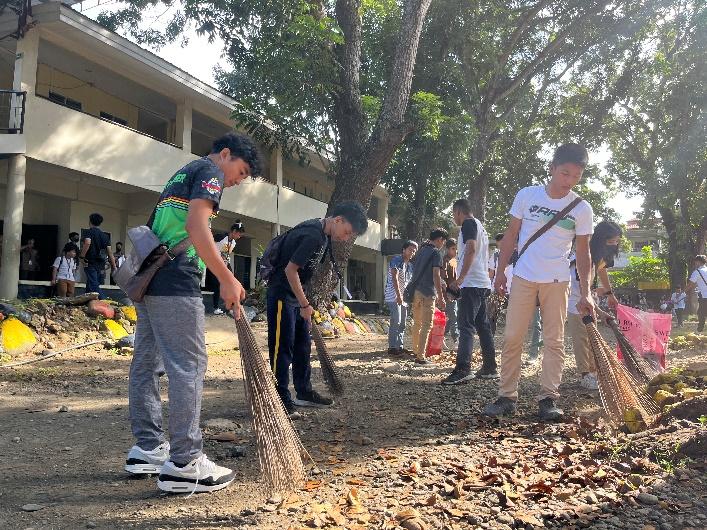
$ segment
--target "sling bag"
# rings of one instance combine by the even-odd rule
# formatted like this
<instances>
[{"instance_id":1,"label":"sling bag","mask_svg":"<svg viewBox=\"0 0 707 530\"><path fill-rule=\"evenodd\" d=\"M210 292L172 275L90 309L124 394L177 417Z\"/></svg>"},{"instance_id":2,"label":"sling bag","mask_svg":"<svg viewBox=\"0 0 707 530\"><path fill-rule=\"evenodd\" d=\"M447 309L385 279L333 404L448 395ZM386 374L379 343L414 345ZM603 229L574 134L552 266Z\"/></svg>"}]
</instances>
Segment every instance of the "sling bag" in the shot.
<instances>
[{"instance_id":1,"label":"sling bag","mask_svg":"<svg viewBox=\"0 0 707 530\"><path fill-rule=\"evenodd\" d=\"M553 218L531 235L518 254L513 264L515 266L520 258L530 245L567 215L570 211L582 201L582 197L578 196L562 210L556 213Z\"/></svg>"}]
</instances>

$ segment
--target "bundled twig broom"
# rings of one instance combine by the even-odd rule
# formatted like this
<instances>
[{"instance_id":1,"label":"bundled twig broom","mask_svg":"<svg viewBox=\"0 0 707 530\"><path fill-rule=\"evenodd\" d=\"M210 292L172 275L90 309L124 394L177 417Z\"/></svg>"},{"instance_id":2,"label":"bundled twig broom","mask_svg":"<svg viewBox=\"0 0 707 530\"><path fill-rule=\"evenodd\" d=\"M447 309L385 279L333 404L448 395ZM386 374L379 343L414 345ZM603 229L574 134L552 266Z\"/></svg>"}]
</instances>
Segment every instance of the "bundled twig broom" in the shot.
<instances>
[{"instance_id":1,"label":"bundled twig broom","mask_svg":"<svg viewBox=\"0 0 707 530\"><path fill-rule=\"evenodd\" d=\"M492 333L495 334L498 320L500 316L503 307L506 301L506 297L494 291L487 299L487 315L492 329Z\"/></svg>"},{"instance_id":2,"label":"bundled twig broom","mask_svg":"<svg viewBox=\"0 0 707 530\"><path fill-rule=\"evenodd\" d=\"M320 330L316 323L312 321L311 326L311 332L313 340L315 344L318 357L322 371L323 378L327 386L331 393L338 396L343 394L344 390L344 386L336 371L333 360L329 354Z\"/></svg>"},{"instance_id":3,"label":"bundled twig broom","mask_svg":"<svg viewBox=\"0 0 707 530\"><path fill-rule=\"evenodd\" d=\"M658 370L641 355L636 350L619 328L617 322L608 314L605 319L606 323L612 330L620 347L624 363L631 374L638 381L644 384L648 384L653 378L659 374Z\"/></svg>"},{"instance_id":4,"label":"bundled twig broom","mask_svg":"<svg viewBox=\"0 0 707 530\"><path fill-rule=\"evenodd\" d=\"M584 316L582 322L586 325L590 346L597 366L599 391L603 408L613 422L618 424L624 422L629 415L639 413L643 421L648 425L652 424L659 411L655 402L646 392L639 381L631 374L623 363L618 359L615 351L604 340L596 326L593 316Z\"/></svg>"},{"instance_id":5,"label":"bundled twig broom","mask_svg":"<svg viewBox=\"0 0 707 530\"><path fill-rule=\"evenodd\" d=\"M265 483L274 491L286 491L295 489L303 484L306 474L302 456L306 452L287 414L276 389L274 377L269 365L261 353L249 324L244 317L236 320L243 371L246 398L251 409L257 441L259 460Z\"/></svg>"}]
</instances>

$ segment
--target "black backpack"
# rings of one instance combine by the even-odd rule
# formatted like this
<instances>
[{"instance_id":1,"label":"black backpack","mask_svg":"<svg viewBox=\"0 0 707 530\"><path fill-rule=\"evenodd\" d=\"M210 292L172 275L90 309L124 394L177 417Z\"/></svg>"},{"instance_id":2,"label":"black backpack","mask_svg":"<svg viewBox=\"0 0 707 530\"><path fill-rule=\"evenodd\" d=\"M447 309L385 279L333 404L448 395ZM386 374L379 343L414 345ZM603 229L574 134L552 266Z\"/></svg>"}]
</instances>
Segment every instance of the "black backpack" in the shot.
<instances>
[{"instance_id":1,"label":"black backpack","mask_svg":"<svg viewBox=\"0 0 707 530\"><path fill-rule=\"evenodd\" d=\"M299 228L310 227L311 224L302 223L283 233L271 240L266 247L260 260L259 275L262 282L267 283L273 276L277 268L280 264L280 252L285 240L288 235ZM339 280L343 280L341 273L333 255L331 241L328 245L328 250L331 262Z\"/></svg>"}]
</instances>

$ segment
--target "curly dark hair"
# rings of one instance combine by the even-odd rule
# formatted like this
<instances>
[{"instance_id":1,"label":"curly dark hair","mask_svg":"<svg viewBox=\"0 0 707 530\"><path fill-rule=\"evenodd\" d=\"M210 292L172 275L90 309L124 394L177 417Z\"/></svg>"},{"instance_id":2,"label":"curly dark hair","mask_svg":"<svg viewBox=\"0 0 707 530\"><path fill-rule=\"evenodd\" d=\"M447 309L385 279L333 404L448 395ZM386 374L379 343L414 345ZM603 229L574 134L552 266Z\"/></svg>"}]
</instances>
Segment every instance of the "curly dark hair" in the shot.
<instances>
[{"instance_id":1,"label":"curly dark hair","mask_svg":"<svg viewBox=\"0 0 707 530\"><path fill-rule=\"evenodd\" d=\"M232 157L241 159L249 165L252 178L261 176L263 169L263 158L254 140L250 137L246 135L234 132L230 132L214 140L211 152L212 154L221 152L225 148L229 149Z\"/></svg>"}]
</instances>

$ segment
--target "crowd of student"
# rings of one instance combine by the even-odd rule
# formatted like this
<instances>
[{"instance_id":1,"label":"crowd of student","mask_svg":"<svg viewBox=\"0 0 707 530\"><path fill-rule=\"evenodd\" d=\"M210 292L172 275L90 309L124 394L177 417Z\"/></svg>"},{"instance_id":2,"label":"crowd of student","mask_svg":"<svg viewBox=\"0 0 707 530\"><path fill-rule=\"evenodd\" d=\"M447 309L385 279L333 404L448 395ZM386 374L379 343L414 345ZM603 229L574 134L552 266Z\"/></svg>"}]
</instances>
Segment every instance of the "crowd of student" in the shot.
<instances>
[{"instance_id":1,"label":"crowd of student","mask_svg":"<svg viewBox=\"0 0 707 530\"><path fill-rule=\"evenodd\" d=\"M453 203L453 217L460 230L459 241L452 240L445 229L435 229L421 246L411 240L403 244L401 255L392 259L384 297L391 314L389 341L391 355L404 353L404 332L409 309L413 316L412 340L415 362L423 366L435 305L448 313L451 340L458 338L456 367L443 384L459 384L472 378L473 335L479 335L483 361L475 376L500 379L498 399L483 410L493 417L515 412L522 347L529 323L539 306L544 346L538 414L545 420L558 420L563 414L556 404L563 365L563 339L569 297L576 315L593 313L594 305L590 287L594 274L602 278L601 296L613 295L604 271L615 255L620 229L612 223L601 223L594 231L592 207L573 192L587 163L586 149L573 143L557 148L550 168L552 178L546 186L532 186L519 191L510 211L511 223L500 241L500 251L489 258L487 233L464 198ZM169 179L147 224L173 254L153 278L142 301L135 304L138 317L129 381L130 422L136 443L129 451L125 469L132 474L158 474L157 486L164 491L216 491L233 482L236 473L211 461L204 453L199 424L204 377L207 361L204 331L205 311L199 284L206 268L220 289L214 299L214 310L232 310L238 319L245 291L225 260L244 228L237 222L224 240L214 241L209 222L217 214L223 190L261 173L262 159L252 138L231 132L215 141L210 155L187 164ZM351 241L367 231L367 214L361 204L345 201L334 206L326 218L307 220L271 241L261 259L261 277L267 280L268 351L279 397L292 418L298 417L298 407L329 406L333 401L312 388L310 359L313 307L319 286L313 281L316 271L326 263L340 278L331 243ZM499 373L492 329L486 311L486 301L493 289L502 294L510 293ZM159 381L166 372L169 382L169 442L163 428ZM576 355L589 357L580 328L572 324ZM294 398L289 391L289 370L293 374ZM591 374L594 369L587 358L582 369ZM575 241L574 259L567 259Z\"/></svg>"}]
</instances>

